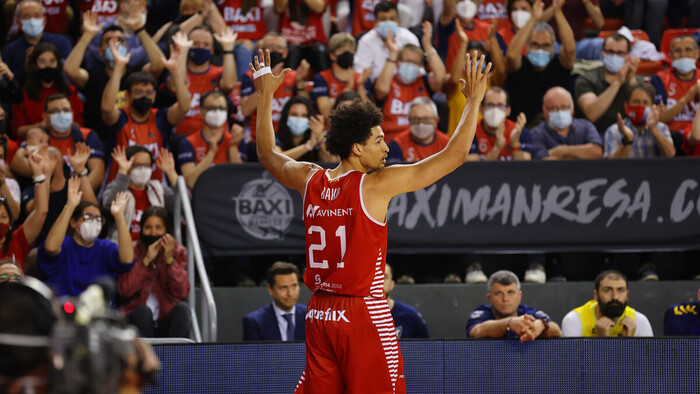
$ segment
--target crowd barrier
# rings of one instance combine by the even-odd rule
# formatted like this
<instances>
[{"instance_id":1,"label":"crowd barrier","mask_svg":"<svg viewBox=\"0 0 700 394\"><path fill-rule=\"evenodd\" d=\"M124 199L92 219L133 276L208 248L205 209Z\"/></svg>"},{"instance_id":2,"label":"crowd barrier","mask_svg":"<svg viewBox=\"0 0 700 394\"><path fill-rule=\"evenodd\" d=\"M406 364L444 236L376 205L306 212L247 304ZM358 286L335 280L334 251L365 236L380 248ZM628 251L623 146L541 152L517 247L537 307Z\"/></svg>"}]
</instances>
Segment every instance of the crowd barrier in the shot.
<instances>
[{"instance_id":1,"label":"crowd barrier","mask_svg":"<svg viewBox=\"0 0 700 394\"><path fill-rule=\"evenodd\" d=\"M405 379L408 393L610 393L700 393L700 338L619 338L593 339L577 338L540 340L523 344L516 340L467 340L401 341L400 346L403 354ZM155 346L155 351L163 365L154 382L146 387L144 393L292 393L305 364L304 343L207 344Z\"/></svg>"}]
</instances>

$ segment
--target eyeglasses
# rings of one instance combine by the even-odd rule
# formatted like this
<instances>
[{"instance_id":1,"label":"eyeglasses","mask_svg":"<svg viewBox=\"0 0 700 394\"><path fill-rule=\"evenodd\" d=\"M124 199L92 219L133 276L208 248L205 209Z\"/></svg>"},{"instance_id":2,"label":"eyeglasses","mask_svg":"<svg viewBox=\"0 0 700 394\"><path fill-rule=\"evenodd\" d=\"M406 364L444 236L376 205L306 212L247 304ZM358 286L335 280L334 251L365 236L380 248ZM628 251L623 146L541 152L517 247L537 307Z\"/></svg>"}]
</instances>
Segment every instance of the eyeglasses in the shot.
<instances>
[{"instance_id":1,"label":"eyeglasses","mask_svg":"<svg viewBox=\"0 0 700 394\"><path fill-rule=\"evenodd\" d=\"M548 107L546 108L548 112L568 111L572 110L571 109L571 105L569 104L565 105L559 106L554 106Z\"/></svg>"},{"instance_id":2,"label":"eyeglasses","mask_svg":"<svg viewBox=\"0 0 700 394\"><path fill-rule=\"evenodd\" d=\"M95 220L100 223L104 223L105 220L104 217L100 216L94 216L88 213L84 213L82 216L82 218L86 221Z\"/></svg>"},{"instance_id":3,"label":"eyeglasses","mask_svg":"<svg viewBox=\"0 0 700 394\"><path fill-rule=\"evenodd\" d=\"M603 52L608 55L614 55L622 57L626 57L628 53L627 51L615 51L608 49L603 49Z\"/></svg>"},{"instance_id":4,"label":"eyeglasses","mask_svg":"<svg viewBox=\"0 0 700 394\"><path fill-rule=\"evenodd\" d=\"M436 118L432 117L409 117L408 119L410 124L419 124L423 123L428 124L432 124Z\"/></svg>"},{"instance_id":5,"label":"eyeglasses","mask_svg":"<svg viewBox=\"0 0 700 394\"><path fill-rule=\"evenodd\" d=\"M0 274L0 282L10 282L10 281L14 282L18 282L21 280L21 276L19 275Z\"/></svg>"},{"instance_id":6,"label":"eyeglasses","mask_svg":"<svg viewBox=\"0 0 700 394\"><path fill-rule=\"evenodd\" d=\"M507 109L507 105L502 103L497 104L491 103L484 103L482 104L485 109L490 109L497 108L503 110Z\"/></svg>"}]
</instances>

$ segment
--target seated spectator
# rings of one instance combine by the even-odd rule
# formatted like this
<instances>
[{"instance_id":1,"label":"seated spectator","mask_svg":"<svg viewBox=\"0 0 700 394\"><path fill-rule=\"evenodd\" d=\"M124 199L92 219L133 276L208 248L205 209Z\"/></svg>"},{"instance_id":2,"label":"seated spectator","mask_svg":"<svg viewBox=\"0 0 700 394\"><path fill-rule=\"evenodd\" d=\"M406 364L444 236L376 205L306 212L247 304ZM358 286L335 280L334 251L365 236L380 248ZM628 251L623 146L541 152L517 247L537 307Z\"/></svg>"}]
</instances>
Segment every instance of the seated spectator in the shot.
<instances>
[{"instance_id":1,"label":"seated spectator","mask_svg":"<svg viewBox=\"0 0 700 394\"><path fill-rule=\"evenodd\" d=\"M643 82L642 78L636 75L636 70L639 63L639 58L627 58L630 51L630 42L622 35L615 33L605 38L602 51L603 65L590 71L585 72L577 78L575 85L575 96L578 109L583 116L595 124L595 128L601 133L617 121L617 113L624 112L624 101L628 99L629 86Z\"/></svg>"},{"instance_id":2,"label":"seated spectator","mask_svg":"<svg viewBox=\"0 0 700 394\"><path fill-rule=\"evenodd\" d=\"M469 316L466 327L467 337L481 338L485 337L500 338L519 338L522 343L540 338L561 337L561 328L543 311L521 304L522 294L518 277L511 271L497 271L490 276L487 285L488 291L487 295L490 305L482 305L476 308Z\"/></svg>"},{"instance_id":3,"label":"seated spectator","mask_svg":"<svg viewBox=\"0 0 700 394\"><path fill-rule=\"evenodd\" d=\"M228 105L226 97L221 91L211 90L201 96L199 105L204 121L204 126L200 132L191 134L180 140L178 150L178 159L182 173L189 188L193 188L200 174L214 165L226 163L241 163L242 161L239 151L239 144L243 137L243 130L241 126L236 124L232 127L231 132L227 131Z\"/></svg>"},{"instance_id":4,"label":"seated spectator","mask_svg":"<svg viewBox=\"0 0 700 394\"><path fill-rule=\"evenodd\" d=\"M461 27L468 36L469 41L475 41L479 42L483 45L487 45L490 39L488 35L491 23L474 18L477 10L477 5L470 0L447 0L443 2L443 8L438 20L436 36L436 49L445 65L446 69L451 70L453 62L458 54L461 40L457 31L457 27Z\"/></svg>"},{"instance_id":5,"label":"seated spectator","mask_svg":"<svg viewBox=\"0 0 700 394\"><path fill-rule=\"evenodd\" d=\"M116 65L113 53L126 56L130 49L126 41L124 28L114 25L104 28L100 34L100 28L97 24L97 17L93 12L88 12L83 15L83 34L65 62L64 71L74 85L81 89L85 96L91 98L85 102L85 126L102 133L101 138L106 142L114 137L107 132L107 127L102 119L100 110L101 98ZM124 88L128 77L134 72L141 70L150 71L152 75L159 76L163 68L162 53L146 30L142 29L135 35L146 51L147 58L141 59L141 63L133 63L127 64L118 81L118 89ZM99 43L98 54L105 60L97 62L91 67L82 68L82 64L89 44L99 33ZM110 47L112 42L118 42L114 50ZM112 146L107 143L106 150L111 152ZM129 57L129 61L133 58Z\"/></svg>"},{"instance_id":6,"label":"seated spectator","mask_svg":"<svg viewBox=\"0 0 700 394\"><path fill-rule=\"evenodd\" d=\"M36 206L22 224L17 227L13 224L10 207L6 198L0 199L0 258L10 258L16 262L23 271L25 270L25 261L29 252L40 233L46 219L49 206L49 186L54 164L50 161L44 161L44 157L39 152L32 154L30 161L36 198ZM44 154L48 148L44 148Z\"/></svg>"},{"instance_id":7,"label":"seated spectator","mask_svg":"<svg viewBox=\"0 0 700 394\"><path fill-rule=\"evenodd\" d=\"M575 43L571 29L561 10L562 0L558 0L553 4L554 16L557 21L562 46L559 53L555 55L554 49L556 41L554 31L549 24L535 21L542 16L542 2L537 3L534 8L534 15L518 32L514 37L506 53L507 88L512 98L511 104L513 108L510 119L515 121L517 114L524 113L531 127L541 122L542 98L548 89L554 86L568 87L571 79L570 73L576 60ZM520 54L525 46L528 55Z\"/></svg>"},{"instance_id":8,"label":"seated spectator","mask_svg":"<svg viewBox=\"0 0 700 394\"><path fill-rule=\"evenodd\" d=\"M110 47L115 59L115 65L108 83L103 92L101 105L103 122L109 127L109 134L112 138L115 146L141 145L147 147L157 160L160 148L167 147L172 133L172 128L182 121L190 108L190 95L185 84L183 75L177 68L178 50L172 51L165 65L171 75L175 88L177 101L169 107L159 109L153 108L156 92L157 83L151 75L145 72L136 72L129 76L126 86L126 95L127 109L117 109L116 104L120 80L125 71L129 56L118 53L116 41L111 41ZM162 180L162 172L156 168L151 179ZM112 167L107 181L113 180L117 170L117 165Z\"/></svg>"},{"instance_id":9,"label":"seated spectator","mask_svg":"<svg viewBox=\"0 0 700 394\"><path fill-rule=\"evenodd\" d=\"M49 135L49 145L57 148L62 154L65 162L70 165L69 157L77 150L77 144L84 145L91 151L87 162L78 172L74 167L69 168L78 174L87 175L91 186L96 190L101 186L105 172L105 157L102 143L96 132L90 129L77 126L75 122L71 102L63 93L57 93L50 96L44 101L43 124ZM18 173L22 175L28 174L28 160L24 154L20 154L12 164L18 169ZM30 146L30 138L27 134L27 145Z\"/></svg>"},{"instance_id":10,"label":"seated spectator","mask_svg":"<svg viewBox=\"0 0 700 394\"><path fill-rule=\"evenodd\" d=\"M333 161L332 157L326 150L322 143L325 137L325 122L323 116L317 114L314 105L307 97L292 97L283 108L277 133L278 150L295 160L329 162Z\"/></svg>"},{"instance_id":11,"label":"seated spectator","mask_svg":"<svg viewBox=\"0 0 700 394\"><path fill-rule=\"evenodd\" d=\"M0 284L5 283L16 283L20 281L24 275L21 268L17 262L10 258L5 258L0 261Z\"/></svg>"},{"instance_id":12,"label":"seated spectator","mask_svg":"<svg viewBox=\"0 0 700 394\"><path fill-rule=\"evenodd\" d=\"M112 154L114 165L118 165L118 171L114 180L106 185L102 196L103 206L109 207L119 194L124 193L129 197L124 211L124 215L128 225L132 240L137 240L142 232L140 227L144 213L150 206L165 207L168 212L172 212L174 201L174 191L163 182L151 179L152 168L154 163L152 155L148 149L142 146L134 145L126 148L117 146ZM162 148L156 164L166 174L173 185L177 182L177 175L172 154ZM110 230L109 239L116 241L118 233L116 227Z\"/></svg>"},{"instance_id":13,"label":"seated spectator","mask_svg":"<svg viewBox=\"0 0 700 394\"><path fill-rule=\"evenodd\" d=\"M692 124L688 125L683 132L683 141L682 148L685 154L689 156L700 156L700 111L696 111ZM697 82L699 87L700 89L700 82Z\"/></svg>"},{"instance_id":14,"label":"seated spectator","mask_svg":"<svg viewBox=\"0 0 700 394\"><path fill-rule=\"evenodd\" d=\"M409 44L399 49L394 38L388 38L387 45L390 49L390 54L374 86L375 97L381 103L383 118L382 129L385 135L385 141L390 141L408 125L408 107L411 101L417 97L430 97L442 87L446 74L444 65L433 46L431 41L432 31L429 22L424 22L422 42L431 71L430 73L421 75L421 71L424 66L424 54L421 48Z\"/></svg>"},{"instance_id":15,"label":"seated spectator","mask_svg":"<svg viewBox=\"0 0 700 394\"><path fill-rule=\"evenodd\" d=\"M33 52L29 50L41 43L51 44L56 48L59 55L57 59L65 59L71 51L72 47L69 39L63 35L44 32L44 28L46 24L46 18L44 12L44 8L40 0L23 0L19 3L17 12L22 29L22 35L6 45L2 51L2 58L9 67L20 85L23 85L27 76L25 69L25 64Z\"/></svg>"},{"instance_id":16,"label":"seated spectator","mask_svg":"<svg viewBox=\"0 0 700 394\"><path fill-rule=\"evenodd\" d=\"M417 97L409 104L408 116L409 128L399 133L394 139L388 143L389 151L387 161L404 162L416 162L424 159L440 151L447 145L450 137L437 129L438 119L438 114L436 105L429 97Z\"/></svg>"},{"instance_id":17,"label":"seated spectator","mask_svg":"<svg viewBox=\"0 0 700 394\"><path fill-rule=\"evenodd\" d=\"M58 295L76 296L83 292L94 280L104 275L112 276L116 280L118 276L131 270L134 260L133 246L128 226L123 214L129 197L123 192L113 201L110 210L114 217L118 233L118 244L98 238L105 220L98 205L89 202L81 201L81 193L79 189L79 181L74 177L69 181L67 203L51 229L44 243L38 247L37 262L39 269L39 278L54 288ZM72 231L72 235L65 235L68 228Z\"/></svg>"},{"instance_id":18,"label":"seated spectator","mask_svg":"<svg viewBox=\"0 0 700 394\"><path fill-rule=\"evenodd\" d=\"M673 305L667 309L664 315L664 336L700 336L700 290L698 290L698 301L692 302L686 302ZM0 265L0 274L2 271L2 265Z\"/></svg>"},{"instance_id":19,"label":"seated spectator","mask_svg":"<svg viewBox=\"0 0 700 394\"><path fill-rule=\"evenodd\" d=\"M558 160L563 159L589 159L602 158L603 152L603 143L599 133L591 122L585 119L573 118L574 109L572 95L562 87L553 87L548 90L544 97L542 110L545 119L538 125L531 130L534 159Z\"/></svg>"},{"instance_id":20,"label":"seated spectator","mask_svg":"<svg viewBox=\"0 0 700 394\"><path fill-rule=\"evenodd\" d=\"M637 158L672 157L676 154L672 138L667 125L659 121L661 110L657 105L652 105L655 91L653 87L645 82L632 87L628 100L624 102L626 116L624 120L619 112L617 123L610 126L605 133L604 158Z\"/></svg>"},{"instance_id":21,"label":"seated spectator","mask_svg":"<svg viewBox=\"0 0 700 394\"><path fill-rule=\"evenodd\" d=\"M134 265L132 269L121 276L118 281L118 290L123 302L122 308L129 322L137 327L142 337L189 337L190 327L190 314L188 305L183 301L189 293L190 285L188 281L186 249L173 238L171 220L167 210L161 207L151 206L144 211L140 223L140 237L134 241Z\"/></svg>"},{"instance_id":22,"label":"seated spectator","mask_svg":"<svg viewBox=\"0 0 700 394\"><path fill-rule=\"evenodd\" d=\"M329 3L325 0L320 1L304 0L274 0L274 12L279 15L279 31L289 43L289 56L287 60L287 66L295 70L304 58L315 72L325 71L329 66L328 61L328 41L323 24L323 15Z\"/></svg>"},{"instance_id":23,"label":"seated spectator","mask_svg":"<svg viewBox=\"0 0 700 394\"><path fill-rule=\"evenodd\" d=\"M595 280L594 299L566 314L562 322L562 331L564 337L614 337L623 336L632 337L653 336L652 328L646 316L640 312L628 306L629 295L628 282L624 274L615 270L608 270L600 273Z\"/></svg>"},{"instance_id":24,"label":"seated spectator","mask_svg":"<svg viewBox=\"0 0 700 394\"><path fill-rule=\"evenodd\" d=\"M506 2L506 8L510 23L504 26L500 23L497 33L497 39L501 51L505 54L510 45L512 40L516 33L526 25L533 17L533 6L534 0L515 0ZM535 22L537 22L537 18L535 18ZM525 54L523 49L522 54Z\"/></svg>"},{"instance_id":25,"label":"seated spectator","mask_svg":"<svg viewBox=\"0 0 700 394\"><path fill-rule=\"evenodd\" d=\"M358 72L362 72L368 68L372 70L369 78L372 83L377 79L382 71L391 51L387 43L391 36L393 45L397 48L402 48L408 44L411 44L418 48L420 44L415 34L405 28L398 26L398 14L396 4L390 1L382 1L374 7L375 24L374 28L362 36L357 43L357 50L354 57L353 64L354 69ZM391 58L395 62L397 58L395 53Z\"/></svg>"},{"instance_id":26,"label":"seated spectator","mask_svg":"<svg viewBox=\"0 0 700 394\"><path fill-rule=\"evenodd\" d=\"M308 96L304 79L309 67L308 62L302 61L298 68L287 73L281 85L275 92L273 97L272 112L273 128L277 130L282 109L287 101L292 97L297 95ZM257 94L253 80L253 74L249 69L244 75L241 81L240 104L243 115L247 117L250 130L250 137L246 141L255 141L256 136L257 106ZM285 59L289 52L286 39L278 33L270 32L258 43L261 51L269 50L271 62L270 66L273 74L278 76L285 66ZM248 161L257 161L256 157L248 157Z\"/></svg>"},{"instance_id":27,"label":"seated spectator","mask_svg":"<svg viewBox=\"0 0 700 394\"><path fill-rule=\"evenodd\" d=\"M483 160L487 161L502 160L530 160L533 152L532 138L529 131L525 128L526 118L523 113L518 114L517 123L507 119L511 112L509 96L506 91L498 87L492 87L486 91L482 104L483 119L478 123L475 135L469 155L471 160Z\"/></svg>"},{"instance_id":28,"label":"seated spectator","mask_svg":"<svg viewBox=\"0 0 700 394\"><path fill-rule=\"evenodd\" d=\"M699 56L698 43L689 35L680 35L671 40L670 47L670 57L672 67L658 72L650 81L656 90L655 103L661 102L666 106L659 120L667 124L672 133L684 130L691 124L698 106L698 81L700 77L696 64Z\"/></svg>"},{"instance_id":29,"label":"seated spectator","mask_svg":"<svg viewBox=\"0 0 700 394\"><path fill-rule=\"evenodd\" d=\"M348 91L357 91L364 102L369 100L366 92L371 89L371 84L367 81L372 69L365 69L361 74L353 69L353 61L356 48L355 38L348 33L340 32L331 36L329 43L329 52L331 63L331 68L316 74L313 80L314 85L310 95L311 99L315 101L321 115L327 119L330 114L335 99L342 93Z\"/></svg>"},{"instance_id":30,"label":"seated spectator","mask_svg":"<svg viewBox=\"0 0 700 394\"><path fill-rule=\"evenodd\" d=\"M396 334L398 339L415 338L430 338L429 330L425 321L417 309L407 304L392 299L390 295L394 288L396 283L393 279L393 272L390 264L385 264L384 287L384 291L394 323Z\"/></svg>"},{"instance_id":31,"label":"seated spectator","mask_svg":"<svg viewBox=\"0 0 700 394\"><path fill-rule=\"evenodd\" d=\"M186 76L188 90L191 97L190 109L185 117L175 128L176 135L189 135L201 130L204 124L199 108L200 96L205 93L215 88L219 88L226 93L230 93L236 85L236 66L233 54L233 48L236 38L236 34L232 33L230 29L225 29L222 35L214 34L209 27L202 25L194 29L189 33L189 37L180 32L174 36L173 40L181 52L181 56L187 56ZM223 51L223 66L215 66L211 64L211 58L214 53L214 41L215 37Z\"/></svg>"},{"instance_id":32,"label":"seated spectator","mask_svg":"<svg viewBox=\"0 0 700 394\"><path fill-rule=\"evenodd\" d=\"M307 306L297 303L299 296L299 274L298 269L294 264L278 261L267 270L267 289L273 300L271 304L250 313L243 318L243 341L282 341L305 340L305 335L304 325Z\"/></svg>"},{"instance_id":33,"label":"seated spectator","mask_svg":"<svg viewBox=\"0 0 700 394\"><path fill-rule=\"evenodd\" d=\"M20 141L24 139L28 129L32 127L43 127L47 125L44 116L44 102L50 95L60 93L66 96L73 110L75 122L82 125L83 104L78 95L75 87L67 83L63 75L63 64L55 45L42 43L37 45L29 56L27 62L27 78L23 88L23 101L12 106L11 128L13 136Z\"/></svg>"}]
</instances>

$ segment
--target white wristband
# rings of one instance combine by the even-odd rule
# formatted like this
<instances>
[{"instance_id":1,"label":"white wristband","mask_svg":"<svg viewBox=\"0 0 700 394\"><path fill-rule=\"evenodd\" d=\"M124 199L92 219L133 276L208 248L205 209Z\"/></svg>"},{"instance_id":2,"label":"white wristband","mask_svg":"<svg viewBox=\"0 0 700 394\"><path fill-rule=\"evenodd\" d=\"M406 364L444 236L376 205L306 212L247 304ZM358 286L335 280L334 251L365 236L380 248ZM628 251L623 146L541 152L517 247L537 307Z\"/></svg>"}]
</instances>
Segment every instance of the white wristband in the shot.
<instances>
[{"instance_id":1,"label":"white wristband","mask_svg":"<svg viewBox=\"0 0 700 394\"><path fill-rule=\"evenodd\" d=\"M253 77L254 75L254 79L256 79L262 76L262 75L269 74L271 73L271 69L268 65L268 67L263 67L258 70L254 72Z\"/></svg>"}]
</instances>

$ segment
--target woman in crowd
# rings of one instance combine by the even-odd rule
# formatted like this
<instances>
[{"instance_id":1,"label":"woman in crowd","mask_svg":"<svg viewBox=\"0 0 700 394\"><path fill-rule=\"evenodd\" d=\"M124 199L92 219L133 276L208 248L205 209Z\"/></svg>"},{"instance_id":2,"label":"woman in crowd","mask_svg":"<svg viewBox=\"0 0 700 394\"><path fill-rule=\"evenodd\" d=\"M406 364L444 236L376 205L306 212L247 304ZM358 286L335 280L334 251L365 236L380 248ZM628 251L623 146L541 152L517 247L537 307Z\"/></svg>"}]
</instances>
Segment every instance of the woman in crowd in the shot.
<instances>
[{"instance_id":1,"label":"woman in crowd","mask_svg":"<svg viewBox=\"0 0 700 394\"><path fill-rule=\"evenodd\" d=\"M139 239L134 242L135 262L133 269L119 278L118 291L124 302L123 309L130 323L136 326L143 337L189 337L190 325L189 308L183 300L188 294L190 289L187 273L186 249L173 238L171 221L166 208L153 206L147 208L141 218L141 231Z\"/></svg>"},{"instance_id":2,"label":"woman in crowd","mask_svg":"<svg viewBox=\"0 0 700 394\"><path fill-rule=\"evenodd\" d=\"M278 145L282 150L284 154L295 160L306 161L320 161L325 162L329 161L331 157L323 146L325 124L322 116L318 114L311 100L301 96L296 96L288 100L281 113L279 127L277 133Z\"/></svg>"}]
</instances>

